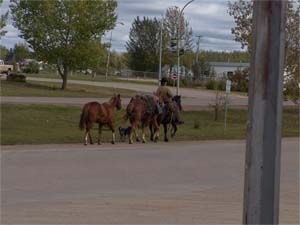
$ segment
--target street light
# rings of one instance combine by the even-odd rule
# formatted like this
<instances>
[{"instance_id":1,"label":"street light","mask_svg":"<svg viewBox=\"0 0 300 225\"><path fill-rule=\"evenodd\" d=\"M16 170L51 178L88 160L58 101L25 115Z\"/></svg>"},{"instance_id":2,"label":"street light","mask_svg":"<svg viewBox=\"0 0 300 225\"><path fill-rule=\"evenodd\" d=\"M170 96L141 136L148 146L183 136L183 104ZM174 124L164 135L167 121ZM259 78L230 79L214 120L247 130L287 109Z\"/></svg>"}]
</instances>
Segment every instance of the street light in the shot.
<instances>
[{"instance_id":1,"label":"street light","mask_svg":"<svg viewBox=\"0 0 300 225\"><path fill-rule=\"evenodd\" d=\"M160 31L160 46L159 61L159 73L158 82L158 86L160 86L160 82L162 74L161 68L162 64L162 39L163 25L164 19L162 14L162 17Z\"/></svg>"},{"instance_id":2,"label":"street light","mask_svg":"<svg viewBox=\"0 0 300 225\"><path fill-rule=\"evenodd\" d=\"M189 2L185 4L183 8L181 10L178 17L176 22L177 24L177 87L176 94L179 95L179 90L180 76L179 72L180 62L179 45L180 31L180 19L184 10L188 5L194 1L195 0L190 0Z\"/></svg>"},{"instance_id":3,"label":"street light","mask_svg":"<svg viewBox=\"0 0 300 225\"><path fill-rule=\"evenodd\" d=\"M105 76L105 80L109 79L108 78L108 72L109 68L110 56L111 51L112 39L112 31L114 30L111 30L110 37L110 43L107 59L106 72ZM122 22L117 22L116 24L124 25L124 23Z\"/></svg>"}]
</instances>

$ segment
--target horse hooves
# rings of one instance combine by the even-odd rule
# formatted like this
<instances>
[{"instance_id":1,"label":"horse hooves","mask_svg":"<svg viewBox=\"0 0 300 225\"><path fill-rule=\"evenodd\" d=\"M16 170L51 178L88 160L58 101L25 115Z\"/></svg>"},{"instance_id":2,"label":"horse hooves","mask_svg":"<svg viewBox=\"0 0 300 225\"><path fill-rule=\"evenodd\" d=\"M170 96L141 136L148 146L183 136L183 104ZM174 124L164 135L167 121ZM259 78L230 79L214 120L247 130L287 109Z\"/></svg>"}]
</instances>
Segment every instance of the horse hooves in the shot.
<instances>
[{"instance_id":1,"label":"horse hooves","mask_svg":"<svg viewBox=\"0 0 300 225\"><path fill-rule=\"evenodd\" d=\"M165 143L166 142L170 141L168 139L164 139Z\"/></svg>"},{"instance_id":2,"label":"horse hooves","mask_svg":"<svg viewBox=\"0 0 300 225\"><path fill-rule=\"evenodd\" d=\"M143 139L142 143L146 143L145 139L144 141Z\"/></svg>"},{"instance_id":3,"label":"horse hooves","mask_svg":"<svg viewBox=\"0 0 300 225\"><path fill-rule=\"evenodd\" d=\"M115 144L114 140L113 142L112 140L111 144Z\"/></svg>"},{"instance_id":4,"label":"horse hooves","mask_svg":"<svg viewBox=\"0 0 300 225\"><path fill-rule=\"evenodd\" d=\"M140 142L140 141L137 137L136 142Z\"/></svg>"},{"instance_id":5,"label":"horse hooves","mask_svg":"<svg viewBox=\"0 0 300 225\"><path fill-rule=\"evenodd\" d=\"M84 143L85 146L87 146L87 143Z\"/></svg>"}]
</instances>

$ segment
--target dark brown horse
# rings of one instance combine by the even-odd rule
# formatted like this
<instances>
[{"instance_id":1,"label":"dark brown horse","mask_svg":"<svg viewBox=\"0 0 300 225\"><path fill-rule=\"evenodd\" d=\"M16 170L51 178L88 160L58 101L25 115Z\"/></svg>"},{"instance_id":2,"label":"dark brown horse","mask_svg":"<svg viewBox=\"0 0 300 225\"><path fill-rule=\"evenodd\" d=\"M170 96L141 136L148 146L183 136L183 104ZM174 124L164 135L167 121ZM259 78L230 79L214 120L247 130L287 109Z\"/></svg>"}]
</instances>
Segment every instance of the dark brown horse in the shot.
<instances>
[{"instance_id":1,"label":"dark brown horse","mask_svg":"<svg viewBox=\"0 0 300 225\"><path fill-rule=\"evenodd\" d=\"M129 120L131 124L131 130L129 138L129 143L132 144L133 142L133 136L135 135L138 142L138 139L137 130L140 126L142 130L142 142L145 143L146 141L145 134L145 130L149 125L150 123L153 127L155 132L153 136L154 141L158 140L159 134L159 126L157 122L157 115L158 117L157 108L157 101L156 97L148 95L139 95L134 97L133 97L127 107L126 111L125 120L129 119Z\"/></svg>"},{"instance_id":2,"label":"dark brown horse","mask_svg":"<svg viewBox=\"0 0 300 225\"><path fill-rule=\"evenodd\" d=\"M112 144L116 143L115 142L115 130L114 126L115 114L115 109L116 107L119 111L121 108L121 99L119 94L112 97L109 102L103 103L104 104L100 104L97 102L90 102L84 105L81 115L80 120L79 127L81 130L86 129L84 143L86 146L88 141L88 136L90 140L90 144L93 144L92 138L90 132L93 123L99 123L98 144L101 144L101 138L102 128L105 124L106 125L111 129L112 133Z\"/></svg>"},{"instance_id":3,"label":"dark brown horse","mask_svg":"<svg viewBox=\"0 0 300 225\"><path fill-rule=\"evenodd\" d=\"M177 131L176 118L176 117L180 118L180 116L179 112L182 111L181 98L182 97L177 95L172 98L172 102L171 102L163 107L162 113L158 115L157 119L158 125L163 124L164 130L164 141L167 142L169 141L168 136L168 130L172 131L171 132L171 137L174 137ZM150 129L150 138L153 142L154 135L152 126L151 123L149 127ZM167 129L170 128L172 129Z\"/></svg>"}]
</instances>

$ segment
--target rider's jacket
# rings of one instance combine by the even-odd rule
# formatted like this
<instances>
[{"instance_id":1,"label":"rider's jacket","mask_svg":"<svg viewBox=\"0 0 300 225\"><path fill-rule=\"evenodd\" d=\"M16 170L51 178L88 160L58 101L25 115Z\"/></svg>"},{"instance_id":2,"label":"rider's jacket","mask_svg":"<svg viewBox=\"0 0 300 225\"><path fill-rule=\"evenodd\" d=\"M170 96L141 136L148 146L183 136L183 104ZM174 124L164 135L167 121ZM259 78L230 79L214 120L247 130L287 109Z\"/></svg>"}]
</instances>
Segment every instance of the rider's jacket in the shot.
<instances>
[{"instance_id":1,"label":"rider's jacket","mask_svg":"<svg viewBox=\"0 0 300 225\"><path fill-rule=\"evenodd\" d=\"M171 102L171 100L173 96L173 95L169 88L165 86L162 86L158 87L158 88L156 92L156 96L158 96L160 104L161 103L167 103Z\"/></svg>"}]
</instances>

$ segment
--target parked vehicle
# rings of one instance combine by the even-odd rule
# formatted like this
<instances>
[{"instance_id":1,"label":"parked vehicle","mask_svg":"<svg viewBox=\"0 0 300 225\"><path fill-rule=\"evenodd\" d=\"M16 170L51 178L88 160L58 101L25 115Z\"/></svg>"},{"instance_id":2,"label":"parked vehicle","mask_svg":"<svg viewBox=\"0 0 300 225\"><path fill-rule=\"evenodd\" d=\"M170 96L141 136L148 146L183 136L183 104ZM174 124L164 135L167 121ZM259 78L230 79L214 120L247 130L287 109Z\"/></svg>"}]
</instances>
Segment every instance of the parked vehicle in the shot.
<instances>
[{"instance_id":1,"label":"parked vehicle","mask_svg":"<svg viewBox=\"0 0 300 225\"><path fill-rule=\"evenodd\" d=\"M4 61L2 60L0 60L0 73L3 74L7 74L7 75L13 71L13 65L5 65Z\"/></svg>"}]
</instances>

